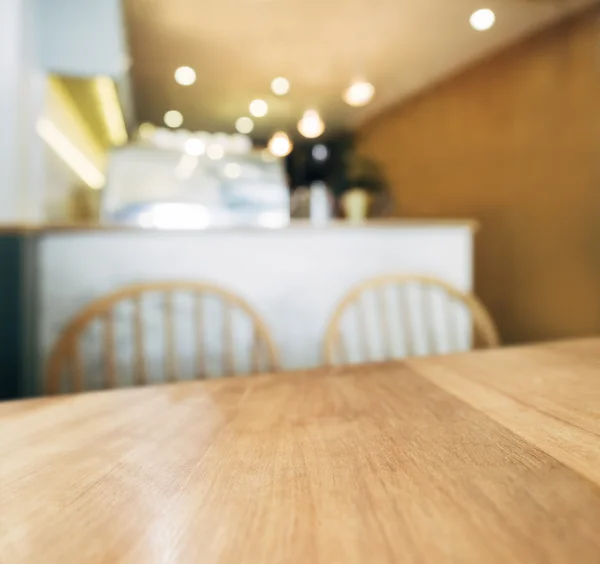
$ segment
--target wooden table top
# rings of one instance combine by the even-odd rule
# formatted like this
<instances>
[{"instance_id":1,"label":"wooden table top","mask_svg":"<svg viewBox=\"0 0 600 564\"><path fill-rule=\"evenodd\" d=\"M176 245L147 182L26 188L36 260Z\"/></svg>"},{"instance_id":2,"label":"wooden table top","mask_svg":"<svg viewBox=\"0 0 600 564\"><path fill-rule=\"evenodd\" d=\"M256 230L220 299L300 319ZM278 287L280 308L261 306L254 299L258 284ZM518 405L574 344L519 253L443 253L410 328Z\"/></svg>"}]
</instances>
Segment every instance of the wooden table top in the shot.
<instances>
[{"instance_id":1,"label":"wooden table top","mask_svg":"<svg viewBox=\"0 0 600 564\"><path fill-rule=\"evenodd\" d=\"M316 563L392 562L411 563L600 563L600 343L599 339L357 367L179 384L0 404L0 562L89 563Z\"/></svg>"}]
</instances>

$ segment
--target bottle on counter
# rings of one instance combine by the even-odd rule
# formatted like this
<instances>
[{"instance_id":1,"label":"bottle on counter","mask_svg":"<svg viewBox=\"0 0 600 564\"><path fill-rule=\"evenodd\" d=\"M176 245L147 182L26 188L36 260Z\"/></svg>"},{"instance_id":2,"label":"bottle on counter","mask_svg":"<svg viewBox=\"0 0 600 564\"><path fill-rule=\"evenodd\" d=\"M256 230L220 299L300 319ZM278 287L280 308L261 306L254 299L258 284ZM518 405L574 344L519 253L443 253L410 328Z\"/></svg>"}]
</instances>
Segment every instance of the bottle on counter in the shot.
<instances>
[{"instance_id":1,"label":"bottle on counter","mask_svg":"<svg viewBox=\"0 0 600 564\"><path fill-rule=\"evenodd\" d=\"M310 219L313 224L323 224L328 222L331 218L332 209L330 196L326 184L321 181L316 181L311 184L310 189Z\"/></svg>"}]
</instances>

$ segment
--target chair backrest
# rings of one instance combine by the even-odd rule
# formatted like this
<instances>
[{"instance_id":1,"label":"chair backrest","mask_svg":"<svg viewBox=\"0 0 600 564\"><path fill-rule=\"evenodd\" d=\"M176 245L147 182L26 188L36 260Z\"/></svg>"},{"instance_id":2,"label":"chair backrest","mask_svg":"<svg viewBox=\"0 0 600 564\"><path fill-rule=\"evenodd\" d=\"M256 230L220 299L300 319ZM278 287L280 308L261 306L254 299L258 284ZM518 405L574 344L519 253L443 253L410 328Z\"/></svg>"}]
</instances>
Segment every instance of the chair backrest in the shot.
<instances>
[{"instance_id":1,"label":"chair backrest","mask_svg":"<svg viewBox=\"0 0 600 564\"><path fill-rule=\"evenodd\" d=\"M45 377L46 390L50 393L110 388L126 385L143 385L151 383L265 371L273 371L278 368L275 347L264 322L243 299L217 286L193 282L162 282L130 286L94 301L82 310L67 326L50 354Z\"/></svg>"},{"instance_id":2,"label":"chair backrest","mask_svg":"<svg viewBox=\"0 0 600 564\"><path fill-rule=\"evenodd\" d=\"M431 277L404 275L389 275L369 280L352 289L339 303L326 330L324 346L324 359L327 364L381 361L419 355L442 354L467 350L478 346L487 347L498 346L500 342L496 328L485 308L473 295L464 293L442 281Z\"/></svg>"}]
</instances>

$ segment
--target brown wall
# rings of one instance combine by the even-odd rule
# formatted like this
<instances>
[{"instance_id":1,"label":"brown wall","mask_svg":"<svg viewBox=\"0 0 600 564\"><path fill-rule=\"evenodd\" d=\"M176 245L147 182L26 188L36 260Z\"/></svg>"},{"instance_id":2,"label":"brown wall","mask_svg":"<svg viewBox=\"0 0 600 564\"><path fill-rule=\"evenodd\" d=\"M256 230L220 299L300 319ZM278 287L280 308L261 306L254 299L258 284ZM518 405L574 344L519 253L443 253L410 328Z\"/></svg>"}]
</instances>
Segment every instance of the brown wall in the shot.
<instances>
[{"instance_id":1,"label":"brown wall","mask_svg":"<svg viewBox=\"0 0 600 564\"><path fill-rule=\"evenodd\" d=\"M476 237L475 290L490 309L506 343L600 334L600 11L593 10L530 39L442 83L431 90L380 115L357 132L359 149L382 164L396 198L396 214L403 217L477 218L482 226Z\"/></svg>"}]
</instances>

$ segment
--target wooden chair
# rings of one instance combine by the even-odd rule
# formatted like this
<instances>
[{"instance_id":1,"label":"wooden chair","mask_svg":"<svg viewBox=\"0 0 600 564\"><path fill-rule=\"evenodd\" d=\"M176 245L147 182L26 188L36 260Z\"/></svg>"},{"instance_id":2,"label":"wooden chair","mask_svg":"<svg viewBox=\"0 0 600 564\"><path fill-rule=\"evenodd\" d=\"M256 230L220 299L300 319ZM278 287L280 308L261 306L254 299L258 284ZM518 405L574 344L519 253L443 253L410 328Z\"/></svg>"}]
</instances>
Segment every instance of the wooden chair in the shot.
<instances>
[{"instance_id":1,"label":"wooden chair","mask_svg":"<svg viewBox=\"0 0 600 564\"><path fill-rule=\"evenodd\" d=\"M166 282L133 285L101 298L88 305L69 323L51 352L45 376L46 391L50 393L109 388L125 385L143 385L157 382L276 370L278 363L274 344L264 323L243 299L219 287L204 283L186 282ZM120 368L129 375L125 382L119 378ZM62 377L67 372L66 383Z\"/></svg>"},{"instance_id":2,"label":"wooden chair","mask_svg":"<svg viewBox=\"0 0 600 564\"><path fill-rule=\"evenodd\" d=\"M324 346L324 359L327 364L381 361L418 355L441 354L466 350L476 347L494 347L500 344L498 333L492 320L485 308L475 296L465 293L438 279L422 276L390 275L369 280L352 289L339 303L326 330Z\"/></svg>"}]
</instances>

